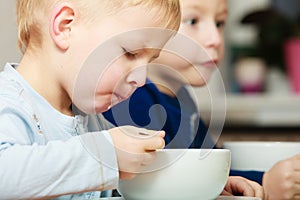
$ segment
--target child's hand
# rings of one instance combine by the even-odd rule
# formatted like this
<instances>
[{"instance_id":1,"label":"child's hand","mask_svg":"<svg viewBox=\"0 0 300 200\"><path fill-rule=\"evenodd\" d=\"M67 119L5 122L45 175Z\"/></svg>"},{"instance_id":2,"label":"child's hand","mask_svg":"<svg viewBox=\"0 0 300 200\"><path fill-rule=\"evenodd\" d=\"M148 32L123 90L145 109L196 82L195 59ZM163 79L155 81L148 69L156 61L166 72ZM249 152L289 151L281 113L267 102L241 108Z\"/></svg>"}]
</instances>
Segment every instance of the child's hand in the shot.
<instances>
[{"instance_id":1,"label":"child's hand","mask_svg":"<svg viewBox=\"0 0 300 200\"><path fill-rule=\"evenodd\" d=\"M109 130L111 136L116 150L120 175L120 179L131 179L139 172L141 167L148 164L154 160L155 156L155 150L164 148L165 144L163 137L165 136L165 131L156 131L139 128L131 126L124 126L115 128Z\"/></svg>"},{"instance_id":2,"label":"child's hand","mask_svg":"<svg viewBox=\"0 0 300 200\"><path fill-rule=\"evenodd\" d=\"M281 199L290 200L295 199L299 199L300 195L300 154L292 157L278 162L268 171L264 174L263 179L263 186L268 200Z\"/></svg>"},{"instance_id":3,"label":"child's hand","mask_svg":"<svg viewBox=\"0 0 300 200\"><path fill-rule=\"evenodd\" d=\"M230 176L222 193L222 195L230 196L234 195L235 196L241 196L258 197L263 199L264 198L264 194L262 186L258 184L258 183L239 176Z\"/></svg>"}]
</instances>

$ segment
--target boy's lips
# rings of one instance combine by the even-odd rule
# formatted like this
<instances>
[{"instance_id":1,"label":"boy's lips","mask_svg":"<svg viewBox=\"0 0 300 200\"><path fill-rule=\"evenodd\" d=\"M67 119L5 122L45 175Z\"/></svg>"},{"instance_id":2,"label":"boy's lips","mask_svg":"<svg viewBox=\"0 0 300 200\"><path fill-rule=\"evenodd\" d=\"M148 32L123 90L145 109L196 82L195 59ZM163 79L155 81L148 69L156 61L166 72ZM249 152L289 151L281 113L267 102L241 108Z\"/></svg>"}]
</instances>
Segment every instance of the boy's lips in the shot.
<instances>
[{"instance_id":1,"label":"boy's lips","mask_svg":"<svg viewBox=\"0 0 300 200\"><path fill-rule=\"evenodd\" d=\"M218 60L216 59L214 59L212 60L200 63L200 66L209 67L216 67L218 64Z\"/></svg>"},{"instance_id":2,"label":"boy's lips","mask_svg":"<svg viewBox=\"0 0 300 200\"><path fill-rule=\"evenodd\" d=\"M116 93L113 93L112 98L112 105L115 105L125 100L131 96L129 95L120 95Z\"/></svg>"}]
</instances>

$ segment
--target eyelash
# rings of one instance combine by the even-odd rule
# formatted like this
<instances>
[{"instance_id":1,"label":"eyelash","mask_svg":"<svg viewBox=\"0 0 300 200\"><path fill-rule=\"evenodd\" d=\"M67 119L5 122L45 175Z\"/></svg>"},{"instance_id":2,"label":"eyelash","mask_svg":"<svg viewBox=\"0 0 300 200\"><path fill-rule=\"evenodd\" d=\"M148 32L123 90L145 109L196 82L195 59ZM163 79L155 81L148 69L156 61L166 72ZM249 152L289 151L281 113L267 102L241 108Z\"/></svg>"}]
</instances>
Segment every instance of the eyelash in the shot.
<instances>
[{"instance_id":1,"label":"eyelash","mask_svg":"<svg viewBox=\"0 0 300 200\"><path fill-rule=\"evenodd\" d=\"M225 26L226 22L221 20L220 20L216 22L216 27L221 28L223 28Z\"/></svg>"},{"instance_id":2,"label":"eyelash","mask_svg":"<svg viewBox=\"0 0 300 200\"><path fill-rule=\"evenodd\" d=\"M186 22L187 24L193 26L195 26L198 22L199 24L199 19L194 18L190 18L192 19L186 20ZM225 26L226 22L221 20L217 20L216 23L216 27L219 28L223 28Z\"/></svg>"},{"instance_id":3,"label":"eyelash","mask_svg":"<svg viewBox=\"0 0 300 200\"><path fill-rule=\"evenodd\" d=\"M197 24L199 20L195 18L190 18L192 19L186 20L186 23L189 25L193 25Z\"/></svg>"},{"instance_id":4,"label":"eyelash","mask_svg":"<svg viewBox=\"0 0 300 200\"><path fill-rule=\"evenodd\" d=\"M126 56L130 58L135 58L137 54L136 53L132 53L132 52L127 50L126 48L122 48Z\"/></svg>"}]
</instances>

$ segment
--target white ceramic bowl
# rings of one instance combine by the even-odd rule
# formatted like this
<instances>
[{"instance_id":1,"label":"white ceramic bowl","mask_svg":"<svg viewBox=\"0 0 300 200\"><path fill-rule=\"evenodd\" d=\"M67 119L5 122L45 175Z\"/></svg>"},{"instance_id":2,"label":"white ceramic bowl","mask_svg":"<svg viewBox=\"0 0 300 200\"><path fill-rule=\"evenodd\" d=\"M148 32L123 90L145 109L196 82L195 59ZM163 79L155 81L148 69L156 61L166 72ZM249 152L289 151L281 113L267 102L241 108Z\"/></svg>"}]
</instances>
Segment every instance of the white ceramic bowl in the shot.
<instances>
[{"instance_id":1,"label":"white ceramic bowl","mask_svg":"<svg viewBox=\"0 0 300 200\"><path fill-rule=\"evenodd\" d=\"M300 153L300 142L271 142L267 141L263 142L249 141L236 141L232 142L223 142L223 148L231 150L231 169L236 170L240 170L247 171L251 170L258 171L266 171L270 169L273 165L279 161L290 157Z\"/></svg>"},{"instance_id":2,"label":"white ceramic bowl","mask_svg":"<svg viewBox=\"0 0 300 200\"><path fill-rule=\"evenodd\" d=\"M216 199L222 191L227 181L230 168L230 151L222 149L170 149L166 149L158 151L156 160L145 168L144 172L139 174L133 180L121 180L119 184L119 191L126 200L173 200L194 199L209 200Z\"/></svg>"}]
</instances>

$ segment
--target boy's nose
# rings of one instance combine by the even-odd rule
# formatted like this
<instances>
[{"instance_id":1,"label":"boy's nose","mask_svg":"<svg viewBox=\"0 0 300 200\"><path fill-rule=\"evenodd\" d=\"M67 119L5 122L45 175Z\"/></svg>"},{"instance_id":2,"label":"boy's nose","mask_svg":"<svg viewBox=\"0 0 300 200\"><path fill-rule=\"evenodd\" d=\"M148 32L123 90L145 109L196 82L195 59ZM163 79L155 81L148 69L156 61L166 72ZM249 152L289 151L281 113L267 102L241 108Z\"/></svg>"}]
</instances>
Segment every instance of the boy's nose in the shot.
<instances>
[{"instance_id":1,"label":"boy's nose","mask_svg":"<svg viewBox=\"0 0 300 200\"><path fill-rule=\"evenodd\" d=\"M221 43L221 37L218 29L215 25L211 25L209 29L204 33L202 34L205 34L203 39L204 43L206 47L219 47Z\"/></svg>"},{"instance_id":2,"label":"boy's nose","mask_svg":"<svg viewBox=\"0 0 300 200\"><path fill-rule=\"evenodd\" d=\"M140 87L144 85L146 81L147 71L147 64L142 64L144 65L141 65L133 69L130 73L127 78L127 82L138 87Z\"/></svg>"}]
</instances>

